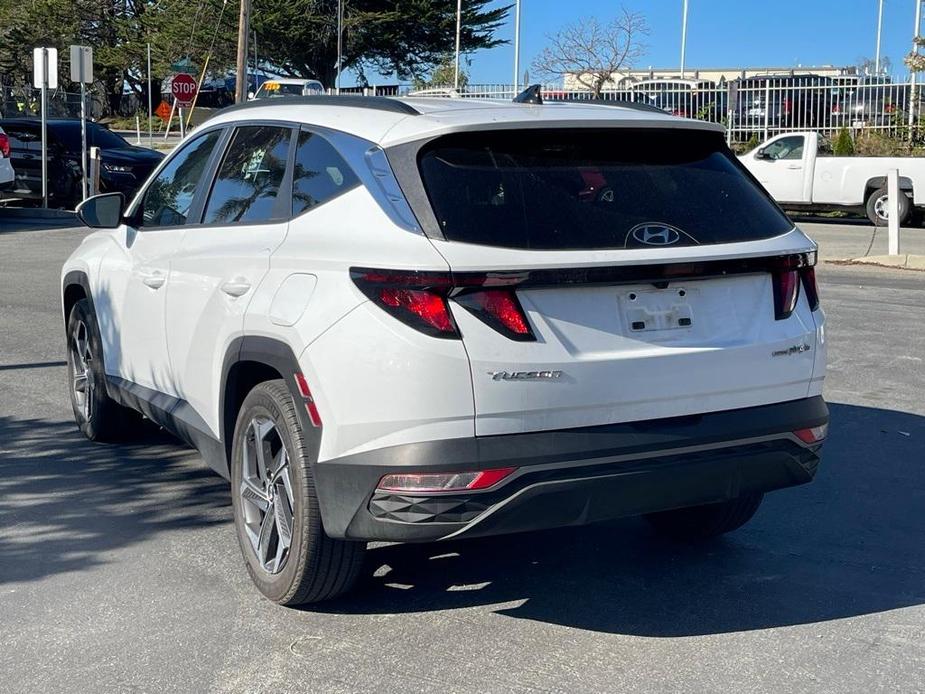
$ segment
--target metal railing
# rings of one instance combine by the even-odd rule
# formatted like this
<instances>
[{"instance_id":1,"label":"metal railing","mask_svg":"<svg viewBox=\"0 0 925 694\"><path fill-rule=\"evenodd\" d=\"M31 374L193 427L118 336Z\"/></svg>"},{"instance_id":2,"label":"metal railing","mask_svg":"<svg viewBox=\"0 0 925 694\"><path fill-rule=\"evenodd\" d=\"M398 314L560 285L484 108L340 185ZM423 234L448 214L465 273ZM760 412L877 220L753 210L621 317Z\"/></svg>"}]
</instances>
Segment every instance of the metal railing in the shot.
<instances>
[{"instance_id":1,"label":"metal railing","mask_svg":"<svg viewBox=\"0 0 925 694\"><path fill-rule=\"evenodd\" d=\"M892 137L905 139L925 137L925 122L920 121L925 89L908 79L899 81L888 78L759 76L718 85L690 80L647 80L624 89L604 89L599 98L606 100L640 102L654 106L674 115L720 123L727 127L731 142L744 142L755 138L762 140L779 133L798 131L814 131L833 136L842 128L877 131ZM461 98L488 98L511 99L517 91L511 84L471 84L452 94ZM543 86L543 96L546 101L591 99L594 95L589 90L566 90L559 86ZM436 88L430 87L422 95L442 96L453 87ZM402 96L416 93L413 87L401 86L397 93Z\"/></svg>"}]
</instances>

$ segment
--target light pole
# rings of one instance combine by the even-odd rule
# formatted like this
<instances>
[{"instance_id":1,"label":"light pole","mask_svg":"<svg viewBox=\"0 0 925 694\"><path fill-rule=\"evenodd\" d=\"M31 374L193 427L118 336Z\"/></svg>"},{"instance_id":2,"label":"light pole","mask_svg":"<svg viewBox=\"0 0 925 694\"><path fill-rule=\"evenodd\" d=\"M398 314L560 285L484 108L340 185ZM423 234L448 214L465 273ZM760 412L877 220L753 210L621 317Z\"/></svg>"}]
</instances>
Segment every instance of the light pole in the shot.
<instances>
[{"instance_id":1,"label":"light pole","mask_svg":"<svg viewBox=\"0 0 925 694\"><path fill-rule=\"evenodd\" d=\"M685 68L687 33L688 13L688 0L683 0L682 28L681 45L681 53L680 68L681 78L686 77Z\"/></svg>"},{"instance_id":2,"label":"light pole","mask_svg":"<svg viewBox=\"0 0 925 694\"><path fill-rule=\"evenodd\" d=\"M455 58L454 81L454 89L459 90L460 47L461 31L461 20L462 0L457 0L457 17L455 43Z\"/></svg>"},{"instance_id":3,"label":"light pole","mask_svg":"<svg viewBox=\"0 0 925 694\"><path fill-rule=\"evenodd\" d=\"M521 4L520 0L516 0L515 13L514 57L513 77L514 93L515 97L519 90L519 83L520 77L519 73L520 51L520 38L521 16Z\"/></svg>"},{"instance_id":4,"label":"light pole","mask_svg":"<svg viewBox=\"0 0 925 694\"><path fill-rule=\"evenodd\" d=\"M884 0L879 0L878 22L877 29L876 51L875 60L875 70L878 77L881 73L881 46L882 30L883 12Z\"/></svg>"},{"instance_id":5,"label":"light pole","mask_svg":"<svg viewBox=\"0 0 925 694\"><path fill-rule=\"evenodd\" d=\"M344 0L338 0L337 19L337 70L335 88L336 94L340 94L342 64L343 42L343 30Z\"/></svg>"}]
</instances>

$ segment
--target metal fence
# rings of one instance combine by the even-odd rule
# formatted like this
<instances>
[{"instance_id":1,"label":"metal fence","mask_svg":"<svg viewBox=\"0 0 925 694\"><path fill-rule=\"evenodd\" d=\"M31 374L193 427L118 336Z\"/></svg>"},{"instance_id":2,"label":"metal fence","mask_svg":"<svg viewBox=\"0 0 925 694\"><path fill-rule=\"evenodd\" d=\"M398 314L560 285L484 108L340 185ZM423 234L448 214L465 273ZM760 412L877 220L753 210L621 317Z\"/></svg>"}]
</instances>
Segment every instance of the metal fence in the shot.
<instances>
[{"instance_id":1,"label":"metal fence","mask_svg":"<svg viewBox=\"0 0 925 694\"><path fill-rule=\"evenodd\" d=\"M730 142L742 143L754 139L763 140L778 133L810 130L832 136L842 129L875 131L896 139L925 141L925 122L922 118L924 88L909 79L803 76L758 76L720 84L700 80L656 79L642 81L622 89L604 89L600 99L644 103L674 115L720 123L727 127ZM343 93L395 96L449 96L463 98L512 99L520 89L510 84L472 84L456 90L451 86L417 90L409 85L372 86L343 89ZM27 86L14 88L0 84L0 117L39 116L39 92ZM49 115L53 117L75 117L79 115L79 94L59 89L48 92ZM566 90L559 86L547 85L542 90L546 101L591 99L593 95L589 90ZM145 109L134 94L125 94L118 109L120 115L129 116ZM91 91L88 95L90 117L99 118L104 112L102 96ZM204 106L221 107L225 103L212 103L204 92L199 103Z\"/></svg>"},{"instance_id":2,"label":"metal fence","mask_svg":"<svg viewBox=\"0 0 925 694\"><path fill-rule=\"evenodd\" d=\"M728 129L730 142L744 142L755 138L762 140L779 133L798 131L816 131L833 137L841 128L878 131L892 137L907 139L925 137L925 122L921 121L924 88L909 79L898 81L888 78L758 76L717 85L711 82L671 79L642 81L624 89L604 89L600 99L644 103L674 115L720 123ZM517 91L511 84L473 84L455 91L452 87L432 88L415 91L413 87L400 87L399 95L436 96L457 96L461 98L513 98ZM589 90L565 90L558 86L543 86L543 96L546 101L591 99L594 95Z\"/></svg>"}]
</instances>

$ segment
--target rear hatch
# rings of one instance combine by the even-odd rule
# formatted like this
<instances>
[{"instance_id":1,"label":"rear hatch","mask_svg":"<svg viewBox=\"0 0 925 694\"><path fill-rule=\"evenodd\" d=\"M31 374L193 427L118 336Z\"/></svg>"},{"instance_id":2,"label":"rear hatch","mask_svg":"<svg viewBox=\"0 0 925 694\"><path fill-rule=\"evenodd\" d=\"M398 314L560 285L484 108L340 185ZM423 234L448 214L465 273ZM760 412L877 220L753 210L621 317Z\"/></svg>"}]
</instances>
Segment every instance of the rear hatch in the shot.
<instances>
[{"instance_id":1,"label":"rear hatch","mask_svg":"<svg viewBox=\"0 0 925 694\"><path fill-rule=\"evenodd\" d=\"M812 375L815 340L815 249L734 159L718 131L623 129L602 130L531 130L453 134L423 145L417 159L432 218L442 238L431 238L451 270L442 288L471 363L478 436L575 427L688 415L805 398Z\"/></svg>"}]
</instances>

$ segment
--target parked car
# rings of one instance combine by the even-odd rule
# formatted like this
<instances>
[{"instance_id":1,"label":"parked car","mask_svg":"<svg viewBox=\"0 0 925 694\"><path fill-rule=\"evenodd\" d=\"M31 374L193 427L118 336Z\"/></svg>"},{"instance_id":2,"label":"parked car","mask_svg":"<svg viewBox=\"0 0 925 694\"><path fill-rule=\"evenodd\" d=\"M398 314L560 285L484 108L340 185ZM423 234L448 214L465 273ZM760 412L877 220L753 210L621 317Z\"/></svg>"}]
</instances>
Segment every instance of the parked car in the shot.
<instances>
[{"instance_id":1,"label":"parked car","mask_svg":"<svg viewBox=\"0 0 925 694\"><path fill-rule=\"evenodd\" d=\"M828 126L831 120L837 89L831 78L817 75L791 76L787 75L763 75L737 80L737 105L735 109L735 125L759 130L767 126L771 128L807 128Z\"/></svg>"},{"instance_id":2,"label":"parked car","mask_svg":"<svg viewBox=\"0 0 925 694\"><path fill-rule=\"evenodd\" d=\"M163 158L163 154L146 148L133 146L121 137L96 123L87 122L88 147L93 146L101 148L100 190L108 192L120 192L130 198ZM82 198L81 136L80 121L76 119L49 119L47 123L48 137L48 185L49 205L72 210ZM10 155L15 171L15 182L7 195L29 201L42 200L41 120L31 119L3 119L2 125L9 139Z\"/></svg>"},{"instance_id":3,"label":"parked car","mask_svg":"<svg viewBox=\"0 0 925 694\"><path fill-rule=\"evenodd\" d=\"M0 194L13 187L15 175L13 167L10 158L11 152L9 138L1 127L0 130Z\"/></svg>"},{"instance_id":4,"label":"parked car","mask_svg":"<svg viewBox=\"0 0 925 694\"><path fill-rule=\"evenodd\" d=\"M852 80L843 79L837 90L832 106L832 125L843 127L877 127L888 126L898 118L903 118L903 113L908 111L910 95L907 84L893 84L889 78L863 77Z\"/></svg>"},{"instance_id":5,"label":"parked car","mask_svg":"<svg viewBox=\"0 0 925 694\"><path fill-rule=\"evenodd\" d=\"M725 113L726 94L724 90L718 89L713 81L690 79L653 79L639 82L633 85L632 90L638 100L655 106L672 115L687 118L702 118L718 122Z\"/></svg>"},{"instance_id":6,"label":"parked car","mask_svg":"<svg viewBox=\"0 0 925 694\"><path fill-rule=\"evenodd\" d=\"M876 226L888 225L889 202L886 176L890 170L899 169L900 195L899 205L900 223L908 222L914 207L925 207L925 159L914 157L834 157L830 143L816 132L797 132L773 137L755 149L741 156L740 160L778 202L790 209L814 211L847 210L865 213Z\"/></svg>"},{"instance_id":7,"label":"parked car","mask_svg":"<svg viewBox=\"0 0 925 694\"><path fill-rule=\"evenodd\" d=\"M324 86L320 81L311 79L292 79L277 78L264 81L254 94L250 95L250 99L260 99L324 94Z\"/></svg>"},{"instance_id":8,"label":"parked car","mask_svg":"<svg viewBox=\"0 0 925 694\"><path fill-rule=\"evenodd\" d=\"M705 538L733 530L752 518L765 492L812 480L829 419L822 395L826 348L814 272L816 245L789 221L728 150L722 127L621 104L541 103L535 89L532 103L344 97L294 97L282 102L255 101L216 115L173 152L126 209L119 194L91 198L77 211L84 222L96 228L64 264L61 283L71 404L80 430L93 441L129 436L138 411L197 447L208 464L231 481L236 534L250 575L266 597L285 605L328 599L346 591L357 579L367 540L425 542L570 526L644 513L658 531L678 539Z\"/></svg>"}]
</instances>

